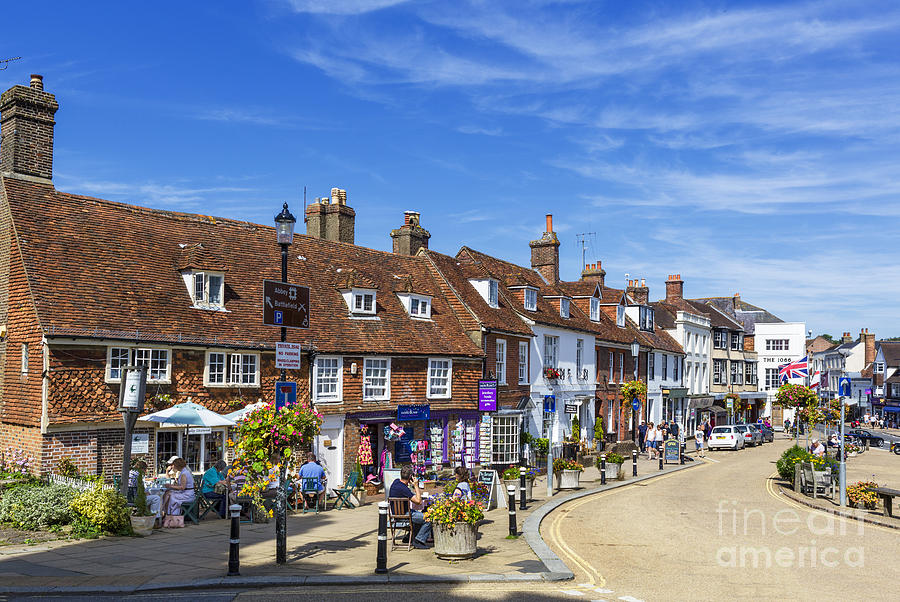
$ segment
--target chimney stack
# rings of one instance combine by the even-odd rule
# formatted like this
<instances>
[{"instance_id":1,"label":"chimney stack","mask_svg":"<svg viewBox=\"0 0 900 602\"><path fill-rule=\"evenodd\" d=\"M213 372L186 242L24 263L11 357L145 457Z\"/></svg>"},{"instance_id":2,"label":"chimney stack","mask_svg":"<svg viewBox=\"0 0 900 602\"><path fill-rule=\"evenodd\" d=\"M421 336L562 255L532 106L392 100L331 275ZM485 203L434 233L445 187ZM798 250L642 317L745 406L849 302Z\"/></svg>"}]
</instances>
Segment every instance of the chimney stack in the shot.
<instances>
[{"instance_id":1,"label":"chimney stack","mask_svg":"<svg viewBox=\"0 0 900 602\"><path fill-rule=\"evenodd\" d=\"M317 198L313 203L306 207L305 214L305 219L307 226L307 235L323 239L353 244L355 236L355 211L347 203L346 189L332 188L330 197Z\"/></svg>"},{"instance_id":2,"label":"chimney stack","mask_svg":"<svg viewBox=\"0 0 900 602\"><path fill-rule=\"evenodd\" d=\"M841 343L844 344L852 342L853 340L850 332L844 332L842 336Z\"/></svg>"},{"instance_id":3,"label":"chimney stack","mask_svg":"<svg viewBox=\"0 0 900 602\"><path fill-rule=\"evenodd\" d=\"M865 346L865 367L875 361L876 356L875 335L874 333L870 333L867 328L861 330L860 337L860 342L863 342Z\"/></svg>"},{"instance_id":4,"label":"chimney stack","mask_svg":"<svg viewBox=\"0 0 900 602\"><path fill-rule=\"evenodd\" d=\"M431 236L429 232L420 226L420 216L419 212L413 211L405 211L404 216L404 224L399 228L391 231L390 235L393 240L393 251L395 254L410 255L416 255L420 248L428 249L428 241Z\"/></svg>"},{"instance_id":5,"label":"chimney stack","mask_svg":"<svg viewBox=\"0 0 900 602\"><path fill-rule=\"evenodd\" d=\"M666 286L666 296L665 298L667 303L674 303L683 299L683 286L684 284L679 273L674 275L669 275L665 284Z\"/></svg>"},{"instance_id":6,"label":"chimney stack","mask_svg":"<svg viewBox=\"0 0 900 602\"><path fill-rule=\"evenodd\" d=\"M584 281L594 282L600 285L601 287L605 285L605 277L606 273L601 266L601 262L596 262L598 263L587 264L581 274L581 280Z\"/></svg>"},{"instance_id":7,"label":"chimney stack","mask_svg":"<svg viewBox=\"0 0 900 602\"><path fill-rule=\"evenodd\" d=\"M531 262L532 268L539 272L546 281L551 284L555 284L559 282L559 248L560 244L558 239L552 228L552 214L546 214L546 229L541 239L531 241L529 245L531 249Z\"/></svg>"},{"instance_id":8,"label":"chimney stack","mask_svg":"<svg viewBox=\"0 0 900 602\"><path fill-rule=\"evenodd\" d=\"M741 297L739 292L736 292L733 297L732 302L734 312L741 311Z\"/></svg>"},{"instance_id":9,"label":"chimney stack","mask_svg":"<svg viewBox=\"0 0 900 602\"><path fill-rule=\"evenodd\" d=\"M32 74L29 86L15 85L0 95L0 172L15 177L16 175L41 179L49 183L52 178L52 173L55 114L59 107L54 95L43 91L43 80L41 75Z\"/></svg>"},{"instance_id":10,"label":"chimney stack","mask_svg":"<svg viewBox=\"0 0 900 602\"><path fill-rule=\"evenodd\" d=\"M649 301L649 288L647 287L644 279L637 279L628 281L628 287L626 291L636 304L641 305L648 305Z\"/></svg>"}]
</instances>

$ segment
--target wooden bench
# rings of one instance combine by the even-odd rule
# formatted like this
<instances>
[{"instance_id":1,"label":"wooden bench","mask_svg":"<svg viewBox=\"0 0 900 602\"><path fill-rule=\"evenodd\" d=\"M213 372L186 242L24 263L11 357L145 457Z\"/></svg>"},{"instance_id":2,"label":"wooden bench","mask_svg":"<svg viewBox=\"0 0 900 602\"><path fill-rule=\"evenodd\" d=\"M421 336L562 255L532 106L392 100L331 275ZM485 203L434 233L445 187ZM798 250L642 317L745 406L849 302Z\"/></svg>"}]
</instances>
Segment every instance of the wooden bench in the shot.
<instances>
[{"instance_id":1,"label":"wooden bench","mask_svg":"<svg viewBox=\"0 0 900 602\"><path fill-rule=\"evenodd\" d=\"M883 505L883 515L887 517L892 517L892 501L894 497L900 497L900 491L893 489L882 487L878 487L871 490L876 493L881 500Z\"/></svg>"}]
</instances>

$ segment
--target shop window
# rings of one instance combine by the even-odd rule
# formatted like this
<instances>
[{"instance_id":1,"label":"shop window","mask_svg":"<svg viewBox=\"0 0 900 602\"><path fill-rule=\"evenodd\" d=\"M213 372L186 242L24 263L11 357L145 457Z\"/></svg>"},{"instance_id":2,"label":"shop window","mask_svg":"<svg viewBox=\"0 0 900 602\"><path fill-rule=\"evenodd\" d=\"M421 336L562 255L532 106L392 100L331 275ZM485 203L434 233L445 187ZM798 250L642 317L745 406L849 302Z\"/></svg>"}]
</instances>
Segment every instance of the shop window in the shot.
<instances>
[{"instance_id":1,"label":"shop window","mask_svg":"<svg viewBox=\"0 0 900 602\"><path fill-rule=\"evenodd\" d=\"M451 379L452 361L448 359L429 359L429 367L427 389L427 398L449 398L451 395Z\"/></svg>"},{"instance_id":2,"label":"shop window","mask_svg":"<svg viewBox=\"0 0 900 602\"><path fill-rule=\"evenodd\" d=\"M491 464L514 464L519 462L519 418L515 416L494 416L492 422L492 437Z\"/></svg>"}]
</instances>

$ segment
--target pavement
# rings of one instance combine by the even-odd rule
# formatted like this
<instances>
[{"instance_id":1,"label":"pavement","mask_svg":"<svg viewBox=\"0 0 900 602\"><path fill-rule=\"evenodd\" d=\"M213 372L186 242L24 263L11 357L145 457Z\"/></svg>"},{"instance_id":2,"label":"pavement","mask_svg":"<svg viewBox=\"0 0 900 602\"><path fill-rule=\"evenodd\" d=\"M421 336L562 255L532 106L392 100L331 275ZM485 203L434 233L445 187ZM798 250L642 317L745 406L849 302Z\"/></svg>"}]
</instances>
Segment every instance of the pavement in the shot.
<instances>
[{"instance_id":1,"label":"pavement","mask_svg":"<svg viewBox=\"0 0 900 602\"><path fill-rule=\"evenodd\" d=\"M673 473L612 492L603 492L569 503L548 516L541 525L542 538L576 574L566 590L573 597L631 600L703 600L746 599L761 600L896 599L895 587L884 577L895 574L900 547L897 531L867 522L845 519L795 502L775 487L775 461L792 442L779 434L775 443L756 448L708 453L706 461L695 470ZM899 476L895 455L878 450L851 459L850 476L874 473L880 482L896 483Z\"/></svg>"},{"instance_id":2,"label":"pavement","mask_svg":"<svg viewBox=\"0 0 900 602\"><path fill-rule=\"evenodd\" d=\"M640 458L638 480L631 480L630 462L626 464L628 479L599 487L599 470L588 466L582 476L580 491L557 493L548 502L545 478L535 481L533 500L525 511L517 510L517 519L526 536L508 540L508 510L501 508L488 512L479 534L478 555L472 560L448 562L437 559L432 552L399 549L388 552L389 575L374 575L378 516L376 499L360 508L288 515L288 564L281 566L275 564L274 524L241 524L241 576L227 577L229 522L211 517L182 529L157 530L148 538L105 537L95 540L55 541L38 544L0 547L0 593L66 594L77 593L128 593L164 590L318 585L409 584L434 582L453 583L497 583L542 582L571 578L572 573L541 540L539 530L541 520L566 499L634 484L660 475L657 462ZM685 468L677 465L667 465L664 474Z\"/></svg>"}]
</instances>

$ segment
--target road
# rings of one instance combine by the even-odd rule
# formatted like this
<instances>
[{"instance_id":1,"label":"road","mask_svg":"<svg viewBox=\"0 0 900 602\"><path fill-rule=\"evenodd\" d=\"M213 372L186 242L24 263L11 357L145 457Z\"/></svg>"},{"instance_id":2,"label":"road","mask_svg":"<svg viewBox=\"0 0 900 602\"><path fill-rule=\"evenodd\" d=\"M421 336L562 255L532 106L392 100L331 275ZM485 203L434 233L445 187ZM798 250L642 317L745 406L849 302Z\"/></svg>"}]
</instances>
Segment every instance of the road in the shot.
<instances>
[{"instance_id":1,"label":"road","mask_svg":"<svg viewBox=\"0 0 900 602\"><path fill-rule=\"evenodd\" d=\"M862 597L870 599L898 599L892 583L883 588L885 575L896 575L896 561L900 554L900 531L843 519L798 505L778 493L769 478L775 471L774 461L791 442L779 437L774 444L732 452L712 452L706 465L612 492L592 496L564 506L545 521L542 531L551 546L576 571L578 588L588 599L651 600L712 600L735 599L772 600L814 600Z\"/></svg>"}]
</instances>

